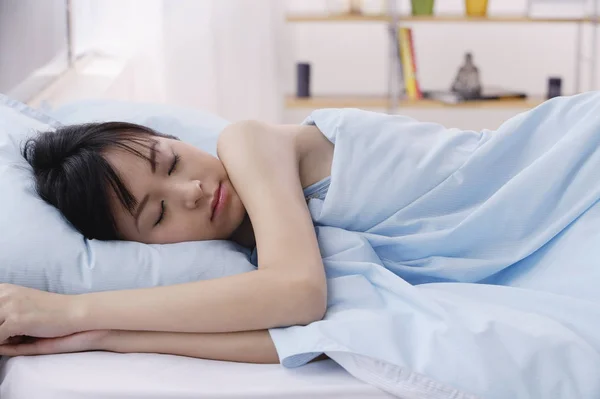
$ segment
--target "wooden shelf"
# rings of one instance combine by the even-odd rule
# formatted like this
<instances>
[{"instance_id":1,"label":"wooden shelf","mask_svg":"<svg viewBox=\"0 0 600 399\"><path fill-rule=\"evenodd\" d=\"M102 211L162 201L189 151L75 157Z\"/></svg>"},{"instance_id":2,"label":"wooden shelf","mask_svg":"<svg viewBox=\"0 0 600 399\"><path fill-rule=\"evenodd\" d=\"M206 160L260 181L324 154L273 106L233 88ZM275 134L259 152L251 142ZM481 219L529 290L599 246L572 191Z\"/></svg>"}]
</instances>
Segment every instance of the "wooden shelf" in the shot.
<instances>
[{"instance_id":1,"label":"wooden shelf","mask_svg":"<svg viewBox=\"0 0 600 399\"><path fill-rule=\"evenodd\" d=\"M308 98L298 98L291 96L286 98L286 108L293 108L378 108L383 109L388 108L389 102L388 97L374 96L319 96ZM544 100L533 98L512 100L513 99L500 100L473 101L456 104L445 104L438 101L425 99L423 100L400 100L399 109L405 108L418 109L462 108L498 109L517 108L532 108L540 104Z\"/></svg>"},{"instance_id":2,"label":"wooden shelf","mask_svg":"<svg viewBox=\"0 0 600 399\"><path fill-rule=\"evenodd\" d=\"M594 18L535 18L524 16L515 15L480 17L470 17L463 15L445 15L423 16L401 15L399 19L401 23L416 22L439 23L465 23L469 22L502 23L574 23L593 22ZM287 16L287 22L390 22L390 17L385 14L380 15L356 14L292 14Z\"/></svg>"}]
</instances>

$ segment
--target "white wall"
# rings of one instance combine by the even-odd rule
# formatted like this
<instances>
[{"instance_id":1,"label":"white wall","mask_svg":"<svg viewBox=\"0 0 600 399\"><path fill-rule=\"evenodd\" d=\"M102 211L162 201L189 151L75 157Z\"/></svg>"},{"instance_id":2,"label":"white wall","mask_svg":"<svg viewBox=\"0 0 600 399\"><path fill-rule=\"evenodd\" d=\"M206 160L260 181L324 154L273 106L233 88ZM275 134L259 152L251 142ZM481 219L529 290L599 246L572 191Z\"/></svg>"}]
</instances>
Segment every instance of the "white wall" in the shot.
<instances>
[{"instance_id":1,"label":"white wall","mask_svg":"<svg viewBox=\"0 0 600 399\"><path fill-rule=\"evenodd\" d=\"M466 51L471 51L481 72L483 84L487 86L498 86L524 91L533 96L543 96L546 92L548 76L563 77L563 93L570 94L575 93L575 60L577 27L573 24L530 24L450 23L440 24L414 23L413 28L420 82L424 89L448 89ZM389 45L385 24L381 23L300 23L288 24L291 33L293 53L284 77L286 93L295 92L295 61L309 61L312 65L312 91L314 95L349 94L383 94L387 92L387 84ZM492 128L521 110L517 109L497 110L423 110L407 109L400 112L419 118L459 127L479 129L485 127ZM565 8L554 3L544 8L538 7L533 10L538 15L579 15L591 6L572 0ZM490 15L509 14L525 14L527 0L490 0ZM340 2L321 0L287 0L288 12L324 11L326 4L334 5ZM436 0L436 13L464 13L464 0ZM581 68L582 91L590 89L589 69L590 63L586 61ZM307 115L307 110L288 110L285 115L286 121L297 122ZM583 29L584 51L590 56L591 28L587 27ZM400 12L408 13L410 9L408 0L399 0ZM372 5L378 1L366 0Z\"/></svg>"},{"instance_id":2,"label":"white wall","mask_svg":"<svg viewBox=\"0 0 600 399\"><path fill-rule=\"evenodd\" d=\"M66 24L66 5L65 0L49 0L41 2L33 0L0 0L0 92L22 101L27 100L48 85L68 68Z\"/></svg>"}]
</instances>

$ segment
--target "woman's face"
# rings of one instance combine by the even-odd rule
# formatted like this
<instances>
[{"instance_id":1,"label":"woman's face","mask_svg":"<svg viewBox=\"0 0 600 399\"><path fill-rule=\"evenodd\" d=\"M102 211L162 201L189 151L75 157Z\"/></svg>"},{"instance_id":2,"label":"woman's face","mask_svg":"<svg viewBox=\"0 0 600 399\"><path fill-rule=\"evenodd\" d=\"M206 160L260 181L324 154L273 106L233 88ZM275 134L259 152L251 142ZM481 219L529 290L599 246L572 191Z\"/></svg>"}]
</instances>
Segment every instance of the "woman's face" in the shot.
<instances>
[{"instance_id":1,"label":"woman's face","mask_svg":"<svg viewBox=\"0 0 600 399\"><path fill-rule=\"evenodd\" d=\"M228 239L244 220L245 209L230 181L221 161L215 157L191 145L172 139L156 137L152 149L136 147L148 155L149 161L119 148L112 149L104 155L136 200L138 204L131 213L125 208L114 193L111 204L121 239L152 244L158 244L219 239Z\"/></svg>"}]
</instances>

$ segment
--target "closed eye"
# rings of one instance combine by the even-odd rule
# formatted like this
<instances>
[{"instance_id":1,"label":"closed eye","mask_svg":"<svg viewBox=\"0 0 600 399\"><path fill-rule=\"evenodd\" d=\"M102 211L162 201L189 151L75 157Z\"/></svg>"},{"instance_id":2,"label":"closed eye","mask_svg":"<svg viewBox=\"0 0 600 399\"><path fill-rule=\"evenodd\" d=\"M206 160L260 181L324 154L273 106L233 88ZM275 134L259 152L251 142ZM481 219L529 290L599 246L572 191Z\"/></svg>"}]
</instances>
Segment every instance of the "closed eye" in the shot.
<instances>
[{"instance_id":1,"label":"closed eye","mask_svg":"<svg viewBox=\"0 0 600 399\"><path fill-rule=\"evenodd\" d=\"M161 209L159 217L155 223L154 226L155 227L160 224L163 220L165 215L165 206L164 201L165 200L161 201Z\"/></svg>"},{"instance_id":2,"label":"closed eye","mask_svg":"<svg viewBox=\"0 0 600 399\"><path fill-rule=\"evenodd\" d=\"M174 154L173 159L173 161L169 170L168 173L169 176L176 171L178 165L180 160L180 156L176 154ZM164 200L162 201L161 202L161 210L158 218L154 225L154 227L158 226L164 219L166 212L165 204Z\"/></svg>"},{"instance_id":3,"label":"closed eye","mask_svg":"<svg viewBox=\"0 0 600 399\"><path fill-rule=\"evenodd\" d=\"M173 172L177 171L176 170L180 160L180 156L176 154L174 154L173 158L173 162L168 172L169 177Z\"/></svg>"}]
</instances>

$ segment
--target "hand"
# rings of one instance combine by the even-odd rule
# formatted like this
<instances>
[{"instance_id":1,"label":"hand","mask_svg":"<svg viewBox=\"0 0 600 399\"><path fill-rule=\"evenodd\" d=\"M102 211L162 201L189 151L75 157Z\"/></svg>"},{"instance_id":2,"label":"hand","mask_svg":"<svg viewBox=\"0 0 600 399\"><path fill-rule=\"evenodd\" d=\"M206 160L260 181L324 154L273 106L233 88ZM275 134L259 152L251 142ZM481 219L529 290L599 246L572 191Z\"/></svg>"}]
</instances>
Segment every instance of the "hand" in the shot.
<instances>
[{"instance_id":1,"label":"hand","mask_svg":"<svg viewBox=\"0 0 600 399\"><path fill-rule=\"evenodd\" d=\"M8 338L18 336L28 336L42 338L61 337L69 335L79 331L75 325L77 309L75 300L76 296L61 295L8 284L0 284L0 342L4 343Z\"/></svg>"},{"instance_id":2,"label":"hand","mask_svg":"<svg viewBox=\"0 0 600 399\"><path fill-rule=\"evenodd\" d=\"M73 334L68 336L55 338L36 338L20 336L10 338L6 344L0 345L0 356L18 356L41 355L90 351L104 349L104 341L112 331L108 330L96 330L94 331L87 331Z\"/></svg>"}]
</instances>

